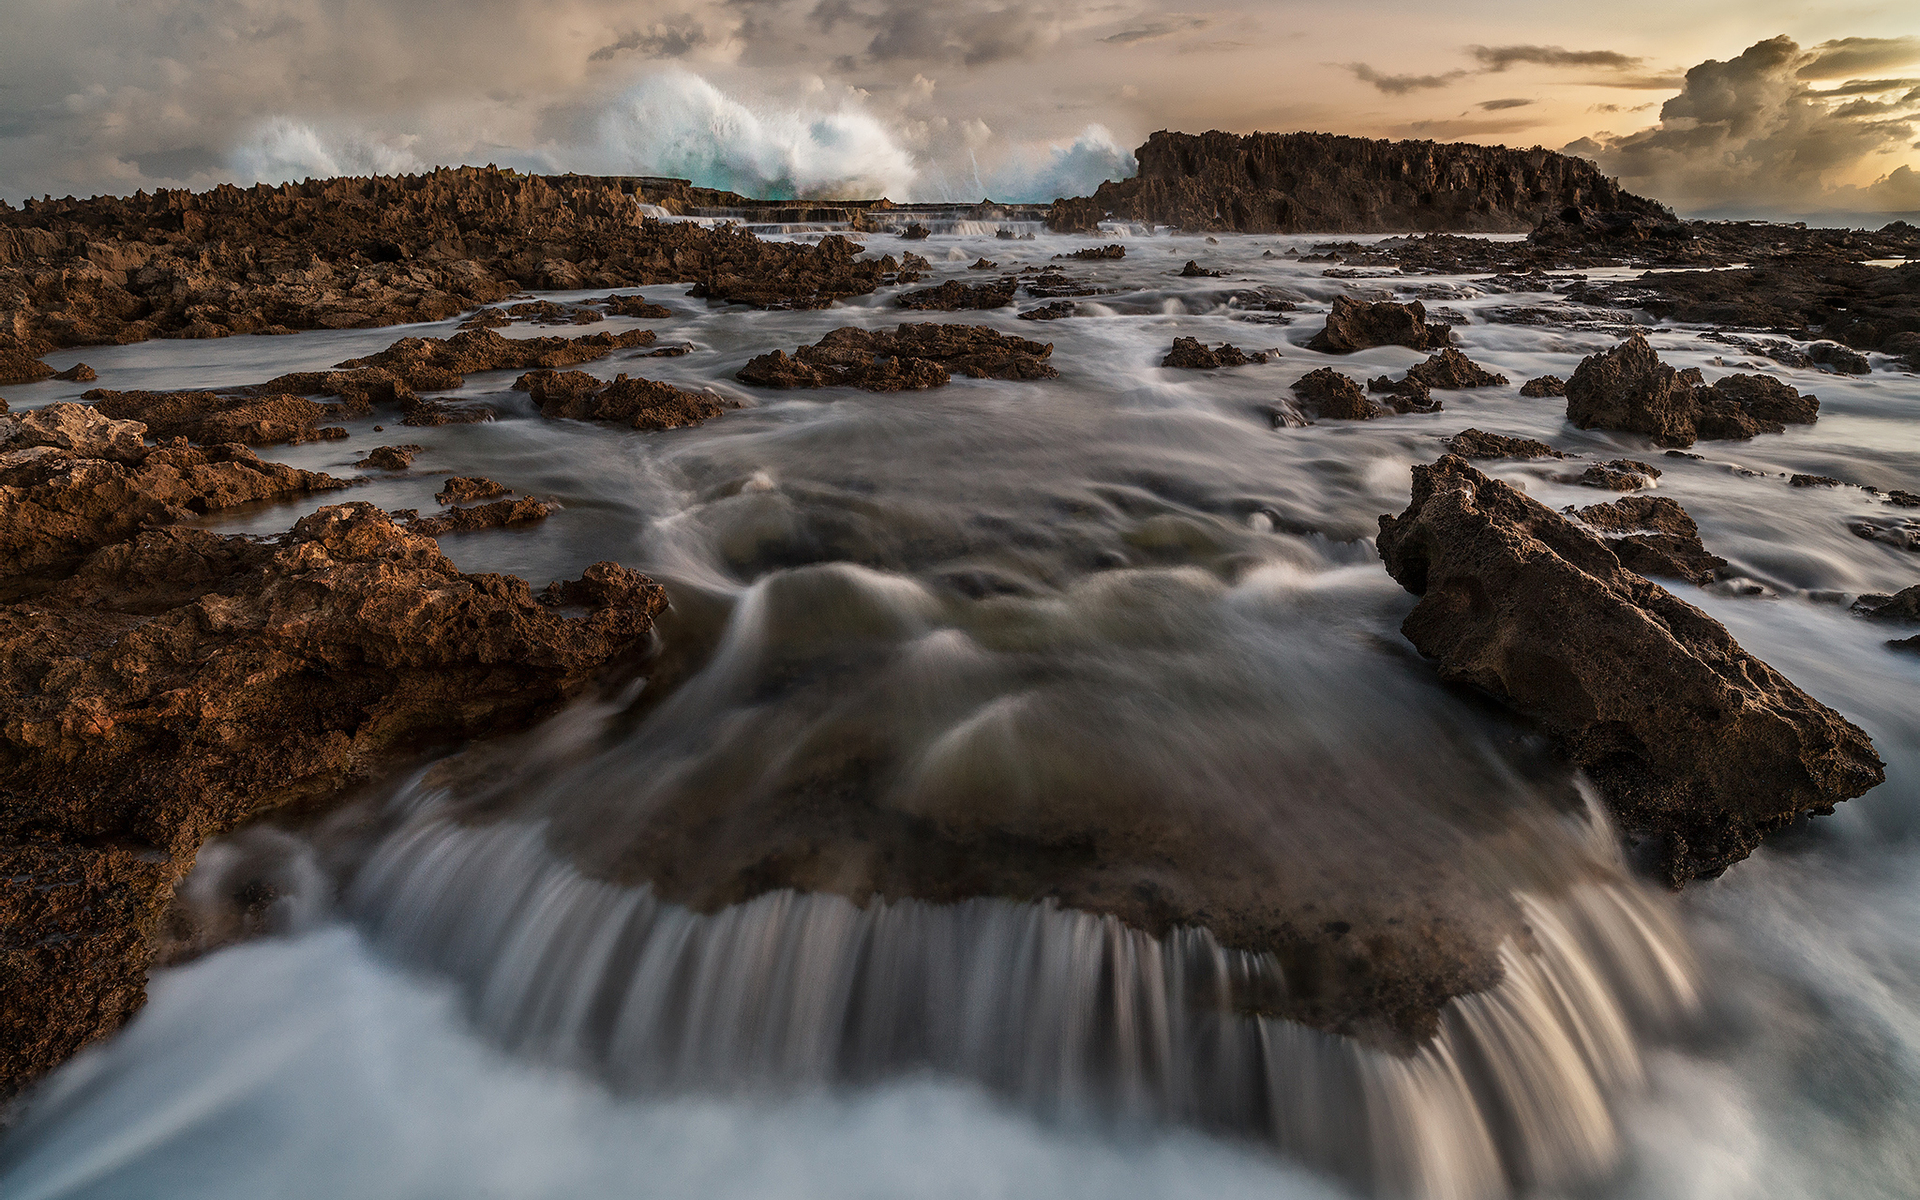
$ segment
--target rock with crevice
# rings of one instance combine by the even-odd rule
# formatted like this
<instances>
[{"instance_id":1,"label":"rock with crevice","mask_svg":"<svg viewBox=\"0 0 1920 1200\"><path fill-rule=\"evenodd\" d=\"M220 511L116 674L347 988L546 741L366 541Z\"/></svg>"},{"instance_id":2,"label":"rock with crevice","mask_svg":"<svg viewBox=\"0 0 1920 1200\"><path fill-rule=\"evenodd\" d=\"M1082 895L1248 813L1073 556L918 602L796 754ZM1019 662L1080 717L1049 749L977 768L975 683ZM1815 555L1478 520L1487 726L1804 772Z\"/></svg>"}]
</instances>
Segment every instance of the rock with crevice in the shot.
<instances>
[{"instance_id":1,"label":"rock with crevice","mask_svg":"<svg viewBox=\"0 0 1920 1200\"><path fill-rule=\"evenodd\" d=\"M1720 624L1626 567L1605 540L1451 455L1432 465L1414 467L1412 503L1399 517L1382 516L1379 550L1392 576L1421 599L1401 626L1411 643L1437 663L1443 679L1484 689L1540 725L1597 784L1627 835L1647 840L1658 870L1671 884L1718 873L1752 852L1764 834L1863 793L1885 778L1867 735L1741 648Z\"/></svg>"},{"instance_id":2,"label":"rock with crevice","mask_svg":"<svg viewBox=\"0 0 1920 1200\"><path fill-rule=\"evenodd\" d=\"M1573 513L1581 522L1608 535L1610 547L1626 568L1648 577L1679 578L1702 587L1720 577L1730 564L1707 550L1694 521L1681 505L1668 497L1628 496L1616 501L1584 507Z\"/></svg>"}]
</instances>

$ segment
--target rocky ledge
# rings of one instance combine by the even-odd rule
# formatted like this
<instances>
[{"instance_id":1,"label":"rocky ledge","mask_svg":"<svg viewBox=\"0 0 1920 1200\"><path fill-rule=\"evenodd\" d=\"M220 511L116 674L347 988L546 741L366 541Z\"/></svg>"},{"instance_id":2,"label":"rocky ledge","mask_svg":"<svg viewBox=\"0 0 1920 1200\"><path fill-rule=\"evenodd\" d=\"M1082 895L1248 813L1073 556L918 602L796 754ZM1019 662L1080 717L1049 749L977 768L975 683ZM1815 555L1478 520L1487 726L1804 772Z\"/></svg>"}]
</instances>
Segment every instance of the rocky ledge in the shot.
<instances>
[{"instance_id":1,"label":"rocky ledge","mask_svg":"<svg viewBox=\"0 0 1920 1200\"><path fill-rule=\"evenodd\" d=\"M798 348L792 356L778 350L754 358L736 375L741 381L768 388L816 388L826 386L851 386L881 393L945 386L956 372L974 378L1033 380L1057 377L1058 372L1048 362L1053 345L1005 335L988 327L930 323L908 324L891 331L848 327L833 330L815 344Z\"/></svg>"},{"instance_id":2,"label":"rocky ledge","mask_svg":"<svg viewBox=\"0 0 1920 1200\"><path fill-rule=\"evenodd\" d=\"M461 573L428 539L366 503L323 507L277 539L223 536L171 522L249 500L282 499L345 485L331 477L261 462L242 446L143 445L140 423L112 420L81 405L59 405L8 419L0 460L0 596L0 837L0 1097L10 1093L125 1021L142 1003L151 936L201 841L267 809L325 798L427 748L524 726L646 651L665 592L645 577L609 562L540 598L513 576ZM556 602L585 611L562 616Z\"/></svg>"},{"instance_id":3,"label":"rocky ledge","mask_svg":"<svg viewBox=\"0 0 1920 1200\"><path fill-rule=\"evenodd\" d=\"M1451 455L1413 470L1412 502L1400 517L1382 516L1379 550L1392 576L1421 599L1401 627L1411 642L1436 663L1443 678L1489 692L1541 726L1601 789L1618 824L1641 845L1642 856L1672 884L1717 873L1751 853L1763 835L1810 813L1825 813L1883 781L1884 770L1867 735L1741 648L1720 624L1627 567L1610 542ZM1586 518L1596 527L1681 532L1671 511L1624 511L1622 501Z\"/></svg>"}]
</instances>

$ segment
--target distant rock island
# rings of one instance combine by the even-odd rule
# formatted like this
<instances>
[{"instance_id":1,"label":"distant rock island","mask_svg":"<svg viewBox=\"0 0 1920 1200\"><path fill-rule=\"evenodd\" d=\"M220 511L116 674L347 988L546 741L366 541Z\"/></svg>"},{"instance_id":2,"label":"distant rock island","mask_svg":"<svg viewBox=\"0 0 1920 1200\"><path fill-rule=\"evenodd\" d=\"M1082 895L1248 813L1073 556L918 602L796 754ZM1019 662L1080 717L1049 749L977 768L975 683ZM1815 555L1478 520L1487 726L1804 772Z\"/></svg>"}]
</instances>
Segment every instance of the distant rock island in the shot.
<instances>
[{"instance_id":1,"label":"distant rock island","mask_svg":"<svg viewBox=\"0 0 1920 1200\"><path fill-rule=\"evenodd\" d=\"M1137 150L1138 174L1132 179L1101 184L1093 196L1055 201L1046 220L1057 232L1088 232L1107 217L1201 230L1249 233L1528 232L1549 215L1570 208L1601 210L1659 222L1676 222L1675 214L1657 202L1628 193L1590 161L1537 148L1523 150L1475 144L1373 139L1315 133L1190 134L1160 131Z\"/></svg>"}]
</instances>

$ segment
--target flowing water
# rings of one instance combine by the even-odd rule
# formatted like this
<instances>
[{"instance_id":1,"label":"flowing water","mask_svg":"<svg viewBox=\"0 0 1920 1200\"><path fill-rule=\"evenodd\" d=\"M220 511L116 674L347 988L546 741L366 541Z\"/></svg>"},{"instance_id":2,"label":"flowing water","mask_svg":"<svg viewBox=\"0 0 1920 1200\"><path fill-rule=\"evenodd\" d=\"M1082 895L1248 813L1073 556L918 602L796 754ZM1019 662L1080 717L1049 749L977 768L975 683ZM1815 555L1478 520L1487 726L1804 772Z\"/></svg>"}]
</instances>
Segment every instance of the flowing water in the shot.
<instances>
[{"instance_id":1,"label":"flowing water","mask_svg":"<svg viewBox=\"0 0 1920 1200\"><path fill-rule=\"evenodd\" d=\"M1465 426L1544 439L1593 459L1653 454L1638 438L1566 427L1562 401L1520 399L1516 385L1616 342L1614 328L1490 323L1484 310L1554 298L1482 294L1465 279L1330 279L1294 259L1313 239L1133 236L1125 261L1065 265L1103 290L1066 321L1018 322L1010 311L946 316L1053 342L1057 381L959 381L931 393L754 393L731 378L750 355L902 317L883 295L811 314L708 310L673 287L641 289L677 315L650 325L695 354L588 364L720 389L747 406L700 428L647 434L540 418L504 372L470 377L463 394L496 410L488 424L387 430L269 453L336 473L383 441L427 445L412 473L377 477L350 498L428 510L441 473L482 474L564 506L542 526L442 539L462 569L514 571L540 584L609 557L654 573L673 593L654 682L576 706L506 745L420 771L343 817L294 830L260 826L208 845L181 901L211 911L241 882L272 882L271 935L156 973L143 1015L47 1081L0 1144L0 1193L9 1196L854 1196L1283 1195L1911 1196L1920 1190L1920 658L1885 649L1898 630L1850 615L1845 600L1920 580L1920 558L1846 528L1900 515L1860 489L1791 489L1787 471L1920 491L1920 377L1787 371L1678 327L1651 334L1665 360L1718 376L1748 361L1821 396L1817 425L1652 461L1738 577L1707 591L1674 584L1763 658L1873 734L1887 784L1677 899L1636 882L1603 818L1532 733L1476 698L1441 687L1396 631L1412 601L1377 563L1374 519L1405 507L1410 469ZM1444 413L1276 429L1272 412L1295 377L1329 362L1360 377L1399 372L1423 356L1389 347L1333 360L1303 349L1331 296L1438 286L1464 351L1514 385L1441 395ZM221 386L326 365L444 325L69 351L113 387ZM1436 1021L1338 1017L1340 956L1355 947L1401 979L1456 972ZM914 245L956 279L981 255L1014 270L1089 243L1047 236L1014 243L964 229ZM1269 365L1196 373L1157 366L1175 335L1282 352ZM1552 462L1487 465L1553 507L1607 500ZM212 521L231 532L274 534L337 493ZM1308 913L1328 917L1325 954L1292 951L1268 935ZM16 405L71 398L84 384L9 389ZM1180 278L1189 257L1226 275Z\"/></svg>"}]
</instances>

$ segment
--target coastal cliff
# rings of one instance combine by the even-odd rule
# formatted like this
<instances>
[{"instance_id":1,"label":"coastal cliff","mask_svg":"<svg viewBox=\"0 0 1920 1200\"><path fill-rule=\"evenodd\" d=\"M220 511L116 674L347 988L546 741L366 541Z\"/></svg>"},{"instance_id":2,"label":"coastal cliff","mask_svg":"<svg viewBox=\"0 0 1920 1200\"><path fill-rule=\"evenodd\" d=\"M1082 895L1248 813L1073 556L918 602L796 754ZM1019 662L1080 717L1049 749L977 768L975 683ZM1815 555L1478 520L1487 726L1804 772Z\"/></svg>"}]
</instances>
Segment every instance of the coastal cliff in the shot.
<instances>
[{"instance_id":1,"label":"coastal cliff","mask_svg":"<svg viewBox=\"0 0 1920 1200\"><path fill-rule=\"evenodd\" d=\"M1136 151L1139 173L1132 179L1102 184L1093 196L1055 201L1047 225L1057 232L1088 231L1105 217L1204 230L1249 233L1453 231L1490 233L1531 231L1546 216L1573 206L1627 213L1670 222L1674 215L1658 203L1625 192L1591 162L1537 148L1522 150L1466 143L1372 139L1312 133L1190 134L1160 131Z\"/></svg>"}]
</instances>

